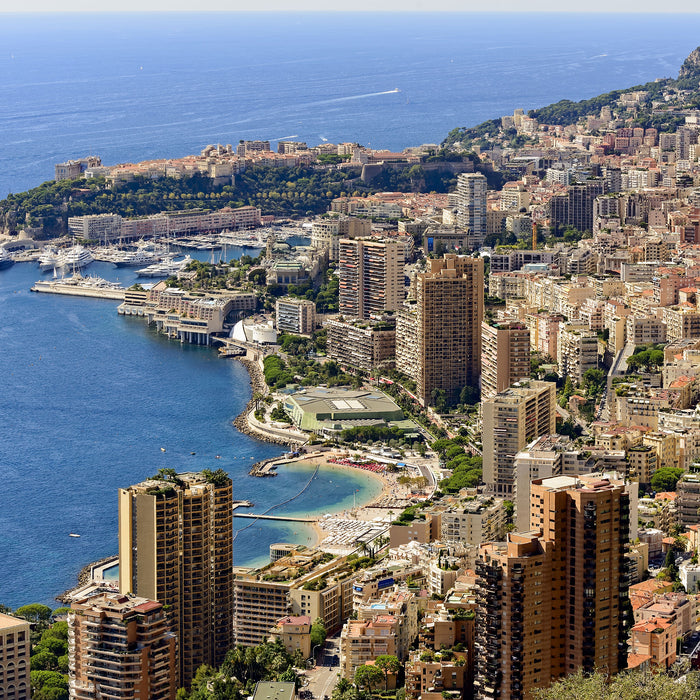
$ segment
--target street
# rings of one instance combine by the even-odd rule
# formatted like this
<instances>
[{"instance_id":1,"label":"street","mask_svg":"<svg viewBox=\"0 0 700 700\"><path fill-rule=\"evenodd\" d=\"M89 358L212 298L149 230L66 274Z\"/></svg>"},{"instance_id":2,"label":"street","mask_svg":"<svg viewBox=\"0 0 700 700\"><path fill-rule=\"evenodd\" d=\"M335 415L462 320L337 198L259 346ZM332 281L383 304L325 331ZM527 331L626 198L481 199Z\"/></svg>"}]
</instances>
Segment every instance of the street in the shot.
<instances>
[{"instance_id":1,"label":"street","mask_svg":"<svg viewBox=\"0 0 700 700\"><path fill-rule=\"evenodd\" d=\"M305 673L308 680L308 684L304 690L311 692L311 697L315 700L323 700L324 696L330 697L339 677L339 635L335 635L334 637L328 638L321 649L317 652L317 663L312 669L308 669Z\"/></svg>"}]
</instances>

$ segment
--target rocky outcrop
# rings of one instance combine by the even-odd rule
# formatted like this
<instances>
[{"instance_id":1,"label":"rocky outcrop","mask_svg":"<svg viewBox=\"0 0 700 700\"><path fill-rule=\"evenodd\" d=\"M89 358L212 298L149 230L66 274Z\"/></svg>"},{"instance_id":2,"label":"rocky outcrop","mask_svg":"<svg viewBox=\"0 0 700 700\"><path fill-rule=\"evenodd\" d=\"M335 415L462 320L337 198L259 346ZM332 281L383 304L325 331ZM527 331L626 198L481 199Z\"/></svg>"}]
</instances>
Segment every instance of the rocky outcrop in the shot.
<instances>
[{"instance_id":1,"label":"rocky outcrop","mask_svg":"<svg viewBox=\"0 0 700 700\"><path fill-rule=\"evenodd\" d=\"M692 77L696 76L700 76L700 46L693 51L689 55L685 60L680 69L678 78L680 79Z\"/></svg>"}]
</instances>

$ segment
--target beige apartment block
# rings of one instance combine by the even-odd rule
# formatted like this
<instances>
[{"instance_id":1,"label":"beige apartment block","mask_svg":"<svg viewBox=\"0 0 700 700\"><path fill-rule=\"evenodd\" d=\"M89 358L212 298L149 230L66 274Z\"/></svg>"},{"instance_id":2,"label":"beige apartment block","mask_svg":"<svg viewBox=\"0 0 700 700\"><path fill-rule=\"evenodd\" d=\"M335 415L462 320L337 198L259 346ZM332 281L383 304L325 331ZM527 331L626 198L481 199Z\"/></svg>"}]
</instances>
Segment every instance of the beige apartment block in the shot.
<instances>
[{"instance_id":1,"label":"beige apartment block","mask_svg":"<svg viewBox=\"0 0 700 700\"><path fill-rule=\"evenodd\" d=\"M556 425L556 388L553 382L527 381L512 387L488 400L482 402L483 418L483 477L490 493L507 498L514 496L515 474L514 462L516 454L537 437L554 434Z\"/></svg>"},{"instance_id":2,"label":"beige apartment block","mask_svg":"<svg viewBox=\"0 0 700 700\"><path fill-rule=\"evenodd\" d=\"M316 324L316 307L315 302L308 300L289 297L284 297L276 300L276 326L278 331L299 334L308 335L314 332Z\"/></svg>"},{"instance_id":3,"label":"beige apartment block","mask_svg":"<svg viewBox=\"0 0 700 700\"><path fill-rule=\"evenodd\" d=\"M477 387L481 369L481 324L483 317L483 259L449 254L440 259L430 259L430 271L416 276L415 301L399 317L397 324L397 366L416 380L419 400L425 405L435 405L435 391L443 391L448 402L456 402L462 389L466 386ZM414 341L417 348L404 348L402 343ZM409 366L408 357L416 357L414 367Z\"/></svg>"},{"instance_id":4,"label":"beige apartment block","mask_svg":"<svg viewBox=\"0 0 700 700\"><path fill-rule=\"evenodd\" d=\"M29 622L0 612L0 697L6 700L29 700L31 695L30 686L30 627Z\"/></svg>"},{"instance_id":5,"label":"beige apartment block","mask_svg":"<svg viewBox=\"0 0 700 700\"><path fill-rule=\"evenodd\" d=\"M441 513L441 528L440 539L444 542L459 542L477 546L483 542L502 540L505 534L506 516L503 499L482 497L466 503L458 508L447 510Z\"/></svg>"},{"instance_id":6,"label":"beige apartment block","mask_svg":"<svg viewBox=\"0 0 700 700\"><path fill-rule=\"evenodd\" d=\"M168 606L168 614L172 631L177 635L179 683L188 686L200 664L220 665L233 644L232 555L233 544L232 505L232 481L222 473L181 473L169 478L153 478L119 491L119 547L120 591L146 597ZM285 610L276 619L283 617Z\"/></svg>"},{"instance_id":7,"label":"beige apartment block","mask_svg":"<svg viewBox=\"0 0 700 700\"><path fill-rule=\"evenodd\" d=\"M92 700L96 698L147 698L151 700L174 700L177 688L176 638L170 630L162 604L145 598L99 590L86 597L74 599L68 617L70 697L79 700Z\"/></svg>"},{"instance_id":8,"label":"beige apartment block","mask_svg":"<svg viewBox=\"0 0 700 700\"><path fill-rule=\"evenodd\" d=\"M483 321L482 325L481 382L481 399L487 399L504 390L519 380L528 378L530 374L530 331L525 324L518 322L491 324Z\"/></svg>"},{"instance_id":9,"label":"beige apartment block","mask_svg":"<svg viewBox=\"0 0 700 700\"><path fill-rule=\"evenodd\" d=\"M662 319L666 326L666 332L668 341L672 342L680 339L695 338L700 337L700 314L694 306L680 306L668 307L662 309Z\"/></svg>"},{"instance_id":10,"label":"beige apartment block","mask_svg":"<svg viewBox=\"0 0 700 700\"><path fill-rule=\"evenodd\" d=\"M382 364L394 360L396 345L396 329L394 325L382 322L352 321L345 322L337 320L329 320L324 323L327 333L327 355L341 364L371 372Z\"/></svg>"},{"instance_id":11,"label":"beige apartment block","mask_svg":"<svg viewBox=\"0 0 700 700\"><path fill-rule=\"evenodd\" d=\"M341 238L339 242L339 312L347 318L367 319L372 314L380 314L385 311L399 309L404 299L404 245L401 241L389 239L361 238L353 239Z\"/></svg>"},{"instance_id":12,"label":"beige apartment block","mask_svg":"<svg viewBox=\"0 0 700 700\"><path fill-rule=\"evenodd\" d=\"M329 561L324 553L318 550L298 547L291 553L259 569L235 569L233 585L235 643L247 646L254 646L268 639L270 629L276 626L279 620L287 616L308 616L312 621L320 617L329 633L339 630L352 611L353 600L352 581L354 575L344 556Z\"/></svg>"},{"instance_id":13,"label":"beige apartment block","mask_svg":"<svg viewBox=\"0 0 700 700\"><path fill-rule=\"evenodd\" d=\"M598 365L598 342L597 335L582 324L568 323L561 323L560 328L558 346L558 363L560 376L569 376L575 381L580 383L587 369L596 369Z\"/></svg>"},{"instance_id":14,"label":"beige apartment block","mask_svg":"<svg viewBox=\"0 0 700 700\"><path fill-rule=\"evenodd\" d=\"M300 616L286 616L280 619L270 633L270 637L281 642L285 647L289 654L294 655L296 651L300 651L304 659L309 658L312 652L310 635L312 620L307 614Z\"/></svg>"}]
</instances>

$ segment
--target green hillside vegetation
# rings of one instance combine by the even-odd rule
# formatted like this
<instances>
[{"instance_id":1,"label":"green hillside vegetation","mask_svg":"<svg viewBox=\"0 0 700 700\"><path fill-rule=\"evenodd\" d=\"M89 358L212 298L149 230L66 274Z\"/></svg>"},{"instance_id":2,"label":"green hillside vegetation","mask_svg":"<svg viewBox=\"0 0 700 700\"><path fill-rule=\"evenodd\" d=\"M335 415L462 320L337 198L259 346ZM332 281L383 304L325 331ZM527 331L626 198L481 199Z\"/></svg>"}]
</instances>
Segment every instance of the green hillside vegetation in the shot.
<instances>
[{"instance_id":1,"label":"green hillside vegetation","mask_svg":"<svg viewBox=\"0 0 700 700\"><path fill-rule=\"evenodd\" d=\"M49 181L24 193L10 195L0 202L0 223L14 233L26 226L43 226L45 238L66 234L68 217L91 214L118 213L125 217L147 216L161 212L194 209L214 210L249 205L260 207L264 214L279 216L301 216L324 213L333 198L355 193L353 182L359 175L358 169L332 169L259 167L250 169L236 176L235 185L215 185L209 177L198 175L182 178L167 177L156 180L137 176L133 181L111 188L104 178L80 179L57 182Z\"/></svg>"}]
</instances>

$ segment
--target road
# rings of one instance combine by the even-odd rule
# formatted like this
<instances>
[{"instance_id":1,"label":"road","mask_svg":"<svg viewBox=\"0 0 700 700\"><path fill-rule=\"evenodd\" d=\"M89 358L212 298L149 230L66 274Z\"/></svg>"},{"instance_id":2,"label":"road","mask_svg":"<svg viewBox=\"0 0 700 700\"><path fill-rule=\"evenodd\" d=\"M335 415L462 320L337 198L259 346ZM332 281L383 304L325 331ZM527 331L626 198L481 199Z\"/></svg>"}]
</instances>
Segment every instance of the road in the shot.
<instances>
[{"instance_id":1,"label":"road","mask_svg":"<svg viewBox=\"0 0 700 700\"><path fill-rule=\"evenodd\" d=\"M311 691L314 700L323 700L324 695L330 697L339 677L339 633L327 639L322 649L317 652L316 665L304 673L309 681L305 690Z\"/></svg>"}]
</instances>

